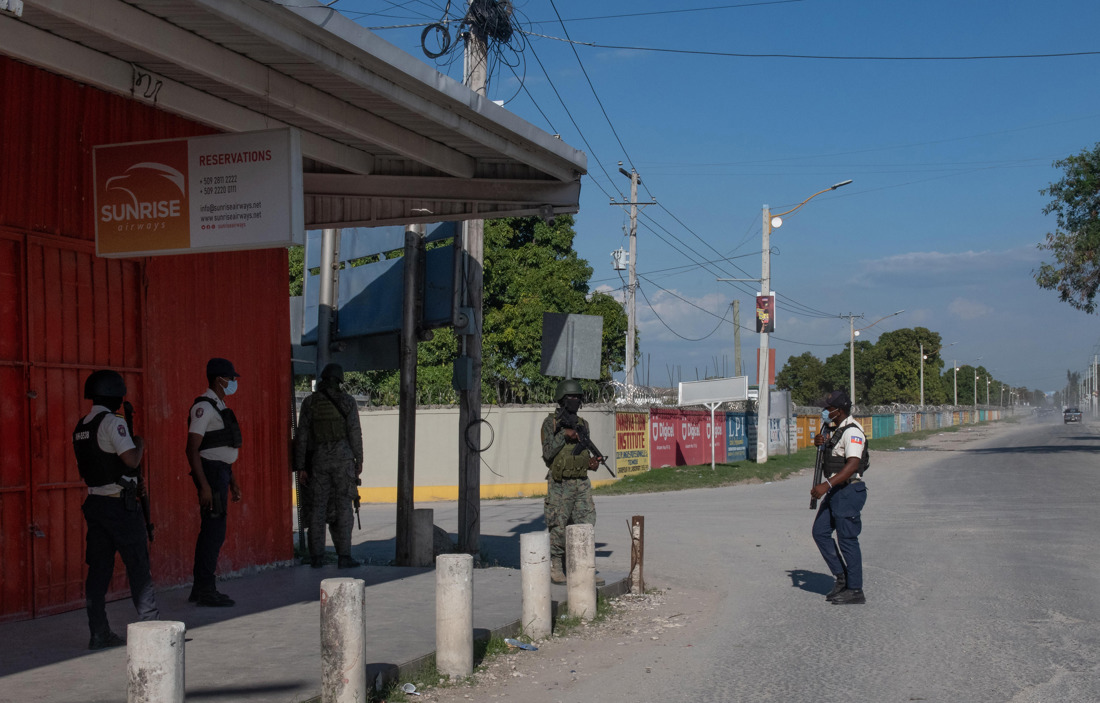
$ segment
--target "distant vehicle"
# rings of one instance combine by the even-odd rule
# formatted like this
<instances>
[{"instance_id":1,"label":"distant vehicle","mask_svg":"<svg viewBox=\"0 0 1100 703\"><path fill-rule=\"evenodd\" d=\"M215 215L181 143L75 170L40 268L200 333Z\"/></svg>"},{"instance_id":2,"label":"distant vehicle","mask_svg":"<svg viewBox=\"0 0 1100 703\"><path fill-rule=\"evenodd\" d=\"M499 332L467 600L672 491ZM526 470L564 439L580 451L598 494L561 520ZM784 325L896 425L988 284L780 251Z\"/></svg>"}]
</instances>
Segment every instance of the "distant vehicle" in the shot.
<instances>
[{"instance_id":1,"label":"distant vehicle","mask_svg":"<svg viewBox=\"0 0 1100 703\"><path fill-rule=\"evenodd\" d=\"M1082 420L1082 413L1078 408L1072 407L1068 407L1063 411L1064 425L1073 422L1080 423Z\"/></svg>"}]
</instances>

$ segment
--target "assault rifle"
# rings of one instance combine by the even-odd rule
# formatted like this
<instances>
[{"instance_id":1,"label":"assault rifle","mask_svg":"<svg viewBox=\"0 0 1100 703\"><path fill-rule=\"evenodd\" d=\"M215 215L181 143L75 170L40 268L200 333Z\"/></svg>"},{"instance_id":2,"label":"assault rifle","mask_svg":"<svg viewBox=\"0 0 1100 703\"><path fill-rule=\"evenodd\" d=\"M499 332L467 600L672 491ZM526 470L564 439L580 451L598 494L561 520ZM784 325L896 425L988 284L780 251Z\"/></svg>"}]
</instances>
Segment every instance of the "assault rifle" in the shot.
<instances>
[{"instance_id":1,"label":"assault rifle","mask_svg":"<svg viewBox=\"0 0 1100 703\"><path fill-rule=\"evenodd\" d=\"M617 478L616 474L606 461L606 457L595 445L591 439L586 425L580 421L575 415L571 418L564 414L559 420L562 427L572 429L577 433L578 439L571 453L576 456L586 449L594 456L598 457L600 464L607 468L612 477Z\"/></svg>"},{"instance_id":2,"label":"assault rifle","mask_svg":"<svg viewBox=\"0 0 1100 703\"><path fill-rule=\"evenodd\" d=\"M361 479L357 479L356 484L357 488L354 497L353 503L355 511L359 530L362 529L360 512L361 502L361 497L357 487L363 485Z\"/></svg>"},{"instance_id":3,"label":"assault rifle","mask_svg":"<svg viewBox=\"0 0 1100 703\"><path fill-rule=\"evenodd\" d=\"M823 475L824 468L825 444L817 446L812 488L816 486L824 480ZM809 509L816 509L818 505L818 498L811 497Z\"/></svg>"},{"instance_id":4,"label":"assault rifle","mask_svg":"<svg viewBox=\"0 0 1100 703\"><path fill-rule=\"evenodd\" d=\"M154 539L155 527L151 520L151 514L147 486L144 480L143 472L140 465L137 467L138 477L137 496L140 502L141 507L146 527L147 537L149 542L153 542ZM133 423L133 417L134 409L132 405L129 401L123 401L123 407L126 426L132 438L134 436Z\"/></svg>"}]
</instances>

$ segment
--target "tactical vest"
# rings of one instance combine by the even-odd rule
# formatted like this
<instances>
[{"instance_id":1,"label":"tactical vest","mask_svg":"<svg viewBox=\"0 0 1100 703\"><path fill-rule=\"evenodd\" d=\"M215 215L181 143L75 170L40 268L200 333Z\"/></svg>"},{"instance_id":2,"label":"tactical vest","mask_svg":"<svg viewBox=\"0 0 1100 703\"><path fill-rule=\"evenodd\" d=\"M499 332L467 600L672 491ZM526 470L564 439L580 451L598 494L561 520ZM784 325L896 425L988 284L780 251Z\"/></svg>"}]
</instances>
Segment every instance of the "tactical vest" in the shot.
<instances>
[{"instance_id":1,"label":"tactical vest","mask_svg":"<svg viewBox=\"0 0 1100 703\"><path fill-rule=\"evenodd\" d=\"M208 403L214 410L218 412L224 424L223 429L208 431L204 434L203 439L199 447L200 451L208 449L224 447L237 448L242 446L242 436L239 424L232 410L228 408L219 409L215 401L207 396L200 396L195 399L193 406L201 402Z\"/></svg>"},{"instance_id":2,"label":"tactical vest","mask_svg":"<svg viewBox=\"0 0 1100 703\"><path fill-rule=\"evenodd\" d=\"M834 432L826 444L826 451L824 471L825 476L830 477L840 472L844 467L847 461L847 456L834 456L833 451L842 438L845 432L850 429L858 429L853 425L848 425L839 431ZM869 467L869 442L864 436L864 444L857 473L861 475L865 473Z\"/></svg>"},{"instance_id":3,"label":"tactical vest","mask_svg":"<svg viewBox=\"0 0 1100 703\"><path fill-rule=\"evenodd\" d=\"M345 415L332 397L323 391L318 391L312 395L311 410L311 422L310 431L313 442L317 443L334 442L346 439L347 431Z\"/></svg>"},{"instance_id":4,"label":"tactical vest","mask_svg":"<svg viewBox=\"0 0 1100 703\"><path fill-rule=\"evenodd\" d=\"M89 487L97 487L118 482L130 470L117 454L106 452L99 447L97 436L101 424L110 411L102 411L89 422L80 421L73 433L73 444L80 476Z\"/></svg>"},{"instance_id":5,"label":"tactical vest","mask_svg":"<svg viewBox=\"0 0 1100 703\"><path fill-rule=\"evenodd\" d=\"M591 453L586 449L574 455L573 450L576 445L568 442L554 457L549 467L552 478L556 481L560 481L564 479L581 479L587 477ZM554 428L555 434L558 429L557 420L555 417Z\"/></svg>"}]
</instances>

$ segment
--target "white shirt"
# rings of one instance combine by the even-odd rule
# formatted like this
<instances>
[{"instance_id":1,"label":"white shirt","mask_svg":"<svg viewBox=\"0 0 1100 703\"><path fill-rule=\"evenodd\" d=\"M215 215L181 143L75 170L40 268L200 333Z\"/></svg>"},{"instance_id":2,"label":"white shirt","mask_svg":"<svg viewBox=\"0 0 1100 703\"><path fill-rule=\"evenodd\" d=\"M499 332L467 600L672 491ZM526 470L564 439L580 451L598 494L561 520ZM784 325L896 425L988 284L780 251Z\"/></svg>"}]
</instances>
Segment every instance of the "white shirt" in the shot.
<instances>
[{"instance_id":1,"label":"white shirt","mask_svg":"<svg viewBox=\"0 0 1100 703\"><path fill-rule=\"evenodd\" d=\"M861 458L866 444L866 438L864 430L859 423L850 416L841 422L834 432L835 436L849 426L854 428L846 431L831 451L834 457L842 457L846 459L854 457ZM854 478L862 478L861 473L852 474Z\"/></svg>"},{"instance_id":2,"label":"white shirt","mask_svg":"<svg viewBox=\"0 0 1100 703\"><path fill-rule=\"evenodd\" d=\"M204 436L209 431L224 429L225 425L219 412L215 412L207 402L195 402L191 409L188 432ZM199 452L200 457L213 461L217 461L232 464L238 459L239 449L226 446L204 449ZM211 399L219 410L223 410L227 407L214 390L208 388L200 397L206 397Z\"/></svg>"},{"instance_id":3,"label":"white shirt","mask_svg":"<svg viewBox=\"0 0 1100 703\"><path fill-rule=\"evenodd\" d=\"M86 423L90 422L103 411L108 413L99 426L97 433L97 445L102 451L120 456L127 451L136 447L131 437L123 417L116 414L104 406L98 405L93 405L88 415L82 421ZM87 488L90 495L114 495L122 490L122 486L116 483L112 483L101 486Z\"/></svg>"}]
</instances>

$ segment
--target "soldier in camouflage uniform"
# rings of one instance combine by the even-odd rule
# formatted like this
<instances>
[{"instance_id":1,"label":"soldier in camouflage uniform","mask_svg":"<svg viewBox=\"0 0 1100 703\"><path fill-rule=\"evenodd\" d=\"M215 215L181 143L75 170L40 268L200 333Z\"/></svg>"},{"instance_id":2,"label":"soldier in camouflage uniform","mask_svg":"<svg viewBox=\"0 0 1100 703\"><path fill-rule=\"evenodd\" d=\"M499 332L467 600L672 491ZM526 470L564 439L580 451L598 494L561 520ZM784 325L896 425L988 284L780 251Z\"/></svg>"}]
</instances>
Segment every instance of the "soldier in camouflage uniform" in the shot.
<instances>
[{"instance_id":1,"label":"soldier in camouflage uniform","mask_svg":"<svg viewBox=\"0 0 1100 703\"><path fill-rule=\"evenodd\" d=\"M553 583L566 583L563 565L566 527L571 524L596 524L596 515L588 473L599 468L599 457L595 457L586 449L574 455L573 450L579 437L574 427L579 423L587 429L588 423L577 416L581 403L582 390L578 381L566 378L557 385L554 398L560 406L547 416L541 427L542 455L548 470L548 491L545 501L545 517L550 536L551 578Z\"/></svg>"},{"instance_id":2,"label":"soldier in camouflage uniform","mask_svg":"<svg viewBox=\"0 0 1100 703\"><path fill-rule=\"evenodd\" d=\"M361 564L350 555L354 499L358 490L358 478L362 471L363 459L362 437L357 404L351 396L339 389L344 377L342 366L330 363L323 370L315 392L303 401L295 441L295 466L301 482L308 485L310 498L309 543L312 568L322 567L325 547L325 525L329 523L338 559L338 568L353 568ZM335 509L334 520L328 520L330 497Z\"/></svg>"}]
</instances>

